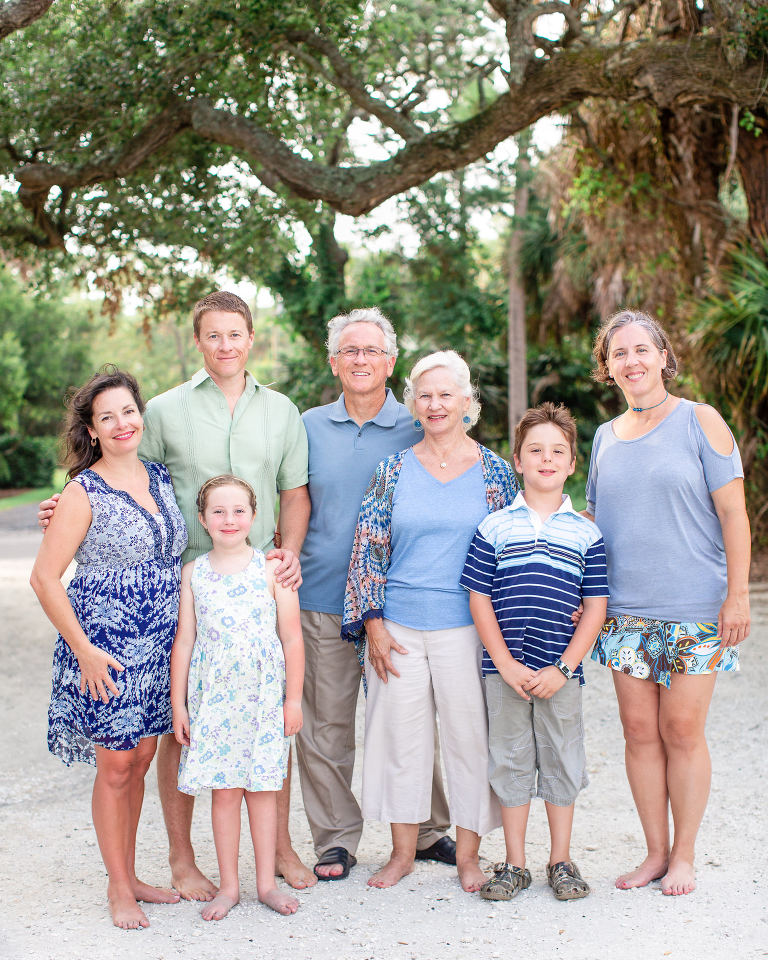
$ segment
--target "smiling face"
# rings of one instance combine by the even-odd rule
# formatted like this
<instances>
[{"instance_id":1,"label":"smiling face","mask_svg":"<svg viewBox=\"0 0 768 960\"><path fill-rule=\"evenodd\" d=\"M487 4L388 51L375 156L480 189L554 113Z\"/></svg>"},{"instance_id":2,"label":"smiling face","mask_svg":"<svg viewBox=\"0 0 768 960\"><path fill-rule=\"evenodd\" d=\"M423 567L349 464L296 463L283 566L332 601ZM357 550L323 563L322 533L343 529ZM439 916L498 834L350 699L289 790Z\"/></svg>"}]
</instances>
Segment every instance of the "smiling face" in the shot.
<instances>
[{"instance_id":1,"label":"smiling face","mask_svg":"<svg viewBox=\"0 0 768 960\"><path fill-rule=\"evenodd\" d=\"M254 516L248 493L241 485L229 484L215 487L208 492L204 512L199 515L200 522L208 532L215 545L238 546L245 542L250 530Z\"/></svg>"},{"instance_id":2,"label":"smiling face","mask_svg":"<svg viewBox=\"0 0 768 960\"><path fill-rule=\"evenodd\" d=\"M423 425L425 435L437 438L456 433L464 433L462 419L468 411L470 404L470 398L463 395L449 370L444 367L435 367L422 374L413 386L413 401L416 415Z\"/></svg>"},{"instance_id":3,"label":"smiling face","mask_svg":"<svg viewBox=\"0 0 768 960\"><path fill-rule=\"evenodd\" d=\"M225 380L243 375L254 336L253 331L249 332L244 318L239 313L212 310L204 313L200 319L199 334L194 337L196 346L203 357L205 369L215 381Z\"/></svg>"},{"instance_id":4,"label":"smiling face","mask_svg":"<svg viewBox=\"0 0 768 960\"><path fill-rule=\"evenodd\" d=\"M374 323L360 322L350 324L343 329L339 338L338 353L330 358L331 371L340 379L345 396L367 396L380 394L383 403L387 379L394 369L396 357L386 355L387 345L383 331ZM367 356L362 348L371 348L383 351L379 356ZM356 355L345 356L343 351L350 351L357 348Z\"/></svg>"},{"instance_id":5,"label":"smiling face","mask_svg":"<svg viewBox=\"0 0 768 960\"><path fill-rule=\"evenodd\" d=\"M523 438L519 454L514 457L515 468L523 477L525 489L544 493L562 490L566 480L575 471L575 460L568 439L561 429L553 423L541 423L530 428Z\"/></svg>"},{"instance_id":6,"label":"smiling face","mask_svg":"<svg viewBox=\"0 0 768 960\"><path fill-rule=\"evenodd\" d=\"M92 404L92 422L88 429L90 436L98 440L102 454L119 455L137 450L144 429L143 420L135 398L129 388L120 386L104 390L95 397Z\"/></svg>"},{"instance_id":7,"label":"smiling face","mask_svg":"<svg viewBox=\"0 0 768 960\"><path fill-rule=\"evenodd\" d=\"M609 373L618 387L625 393L637 398L653 395L664 388L662 374L667 362L667 351L659 349L654 343L648 330L640 324L631 323L617 329L610 339L607 352L607 364Z\"/></svg>"}]
</instances>

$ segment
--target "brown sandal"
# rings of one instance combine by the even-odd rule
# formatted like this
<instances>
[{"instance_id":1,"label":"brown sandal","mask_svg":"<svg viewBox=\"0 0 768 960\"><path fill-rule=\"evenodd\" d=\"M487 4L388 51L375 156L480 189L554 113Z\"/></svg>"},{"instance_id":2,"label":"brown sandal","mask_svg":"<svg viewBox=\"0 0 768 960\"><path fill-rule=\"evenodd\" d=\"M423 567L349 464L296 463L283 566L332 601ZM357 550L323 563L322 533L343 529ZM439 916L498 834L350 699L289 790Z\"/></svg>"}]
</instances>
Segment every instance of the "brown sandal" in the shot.
<instances>
[{"instance_id":1,"label":"brown sandal","mask_svg":"<svg viewBox=\"0 0 768 960\"><path fill-rule=\"evenodd\" d=\"M511 900L522 890L527 889L531 883L531 876L529 871L505 862L495 864L493 877L487 880L480 889L480 897L489 900Z\"/></svg>"},{"instance_id":2,"label":"brown sandal","mask_svg":"<svg viewBox=\"0 0 768 960\"><path fill-rule=\"evenodd\" d=\"M564 861L546 866L548 883L553 890L556 899L563 901L582 898L590 894L590 888L587 882L582 878L577 866L572 861Z\"/></svg>"}]
</instances>

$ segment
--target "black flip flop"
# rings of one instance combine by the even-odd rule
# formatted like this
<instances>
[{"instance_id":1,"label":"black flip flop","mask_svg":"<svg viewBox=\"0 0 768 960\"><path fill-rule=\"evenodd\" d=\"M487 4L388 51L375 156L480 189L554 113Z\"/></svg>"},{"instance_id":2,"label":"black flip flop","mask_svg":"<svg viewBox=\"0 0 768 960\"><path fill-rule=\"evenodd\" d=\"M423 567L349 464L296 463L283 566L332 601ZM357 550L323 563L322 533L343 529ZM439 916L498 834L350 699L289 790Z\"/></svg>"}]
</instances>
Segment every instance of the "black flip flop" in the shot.
<instances>
[{"instance_id":1,"label":"black flip flop","mask_svg":"<svg viewBox=\"0 0 768 960\"><path fill-rule=\"evenodd\" d=\"M320 881L333 881L342 880L348 877L351 867L355 866L357 862L356 857L348 852L344 847L339 846L330 848L324 852L315 865L313 869L315 874ZM337 864L342 866L342 872L338 875L322 875L317 872L317 866L331 866Z\"/></svg>"}]
</instances>

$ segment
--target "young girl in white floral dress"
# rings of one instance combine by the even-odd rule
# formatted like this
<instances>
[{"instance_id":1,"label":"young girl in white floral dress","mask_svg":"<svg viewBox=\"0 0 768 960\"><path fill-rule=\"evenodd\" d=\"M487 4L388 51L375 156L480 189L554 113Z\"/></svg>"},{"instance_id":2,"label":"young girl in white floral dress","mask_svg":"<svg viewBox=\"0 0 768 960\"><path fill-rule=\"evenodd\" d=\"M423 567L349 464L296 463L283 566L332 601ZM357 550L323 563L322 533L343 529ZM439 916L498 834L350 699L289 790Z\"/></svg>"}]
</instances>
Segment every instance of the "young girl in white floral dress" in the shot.
<instances>
[{"instance_id":1,"label":"young girl in white floral dress","mask_svg":"<svg viewBox=\"0 0 768 960\"><path fill-rule=\"evenodd\" d=\"M258 899L281 914L295 913L299 901L278 889L275 883L276 797L287 773L288 739L302 727L301 701L304 669L304 654L297 592L275 585L273 574L277 561L266 561L263 553L249 545L247 539L256 509L255 494L246 482L229 474L209 479L200 489L197 502L200 520L213 541L212 551L183 566L178 630L171 657L171 694L174 733L182 748L178 787L189 795L212 788L212 823L220 875L219 894L201 910L204 920L221 920L239 900L238 860L241 804L245 796L255 855Z\"/></svg>"}]
</instances>

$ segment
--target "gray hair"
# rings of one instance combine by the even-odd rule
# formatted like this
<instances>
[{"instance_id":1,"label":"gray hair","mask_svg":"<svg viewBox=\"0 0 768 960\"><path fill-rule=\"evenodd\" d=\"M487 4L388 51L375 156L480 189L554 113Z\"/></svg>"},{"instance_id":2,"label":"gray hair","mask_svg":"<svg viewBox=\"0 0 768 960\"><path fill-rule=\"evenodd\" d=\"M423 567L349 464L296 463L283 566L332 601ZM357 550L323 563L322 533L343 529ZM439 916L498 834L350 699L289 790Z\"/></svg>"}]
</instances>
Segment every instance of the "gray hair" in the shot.
<instances>
[{"instance_id":1,"label":"gray hair","mask_svg":"<svg viewBox=\"0 0 768 960\"><path fill-rule=\"evenodd\" d=\"M666 365L662 371L662 380L666 382L675 378L678 371L678 363L668 336L660 324L649 315L638 310L626 309L614 314L603 323L597 334L592 352L596 365L592 375L597 382L606 383L612 382L608 367L608 358L612 337L618 329L633 324L637 324L646 330L652 342L660 352L667 351Z\"/></svg>"},{"instance_id":2,"label":"gray hair","mask_svg":"<svg viewBox=\"0 0 768 960\"><path fill-rule=\"evenodd\" d=\"M406 380L406 385L404 390L403 401L412 416L415 416L415 403L414 396L419 379L428 371L437 368L445 368L450 374L463 396L469 398L470 402L467 414L470 422L462 424L467 431L478 422L481 408L476 387L471 382L470 371L468 365L460 355L452 350L434 352L422 358L415 364Z\"/></svg>"},{"instance_id":3,"label":"gray hair","mask_svg":"<svg viewBox=\"0 0 768 960\"><path fill-rule=\"evenodd\" d=\"M346 327L355 323L369 323L378 327L382 332L385 338L387 356L397 357L398 351L396 336L392 323L377 307L355 308L347 314L341 314L331 319L328 324L327 350L329 359L338 352L341 334Z\"/></svg>"}]
</instances>

